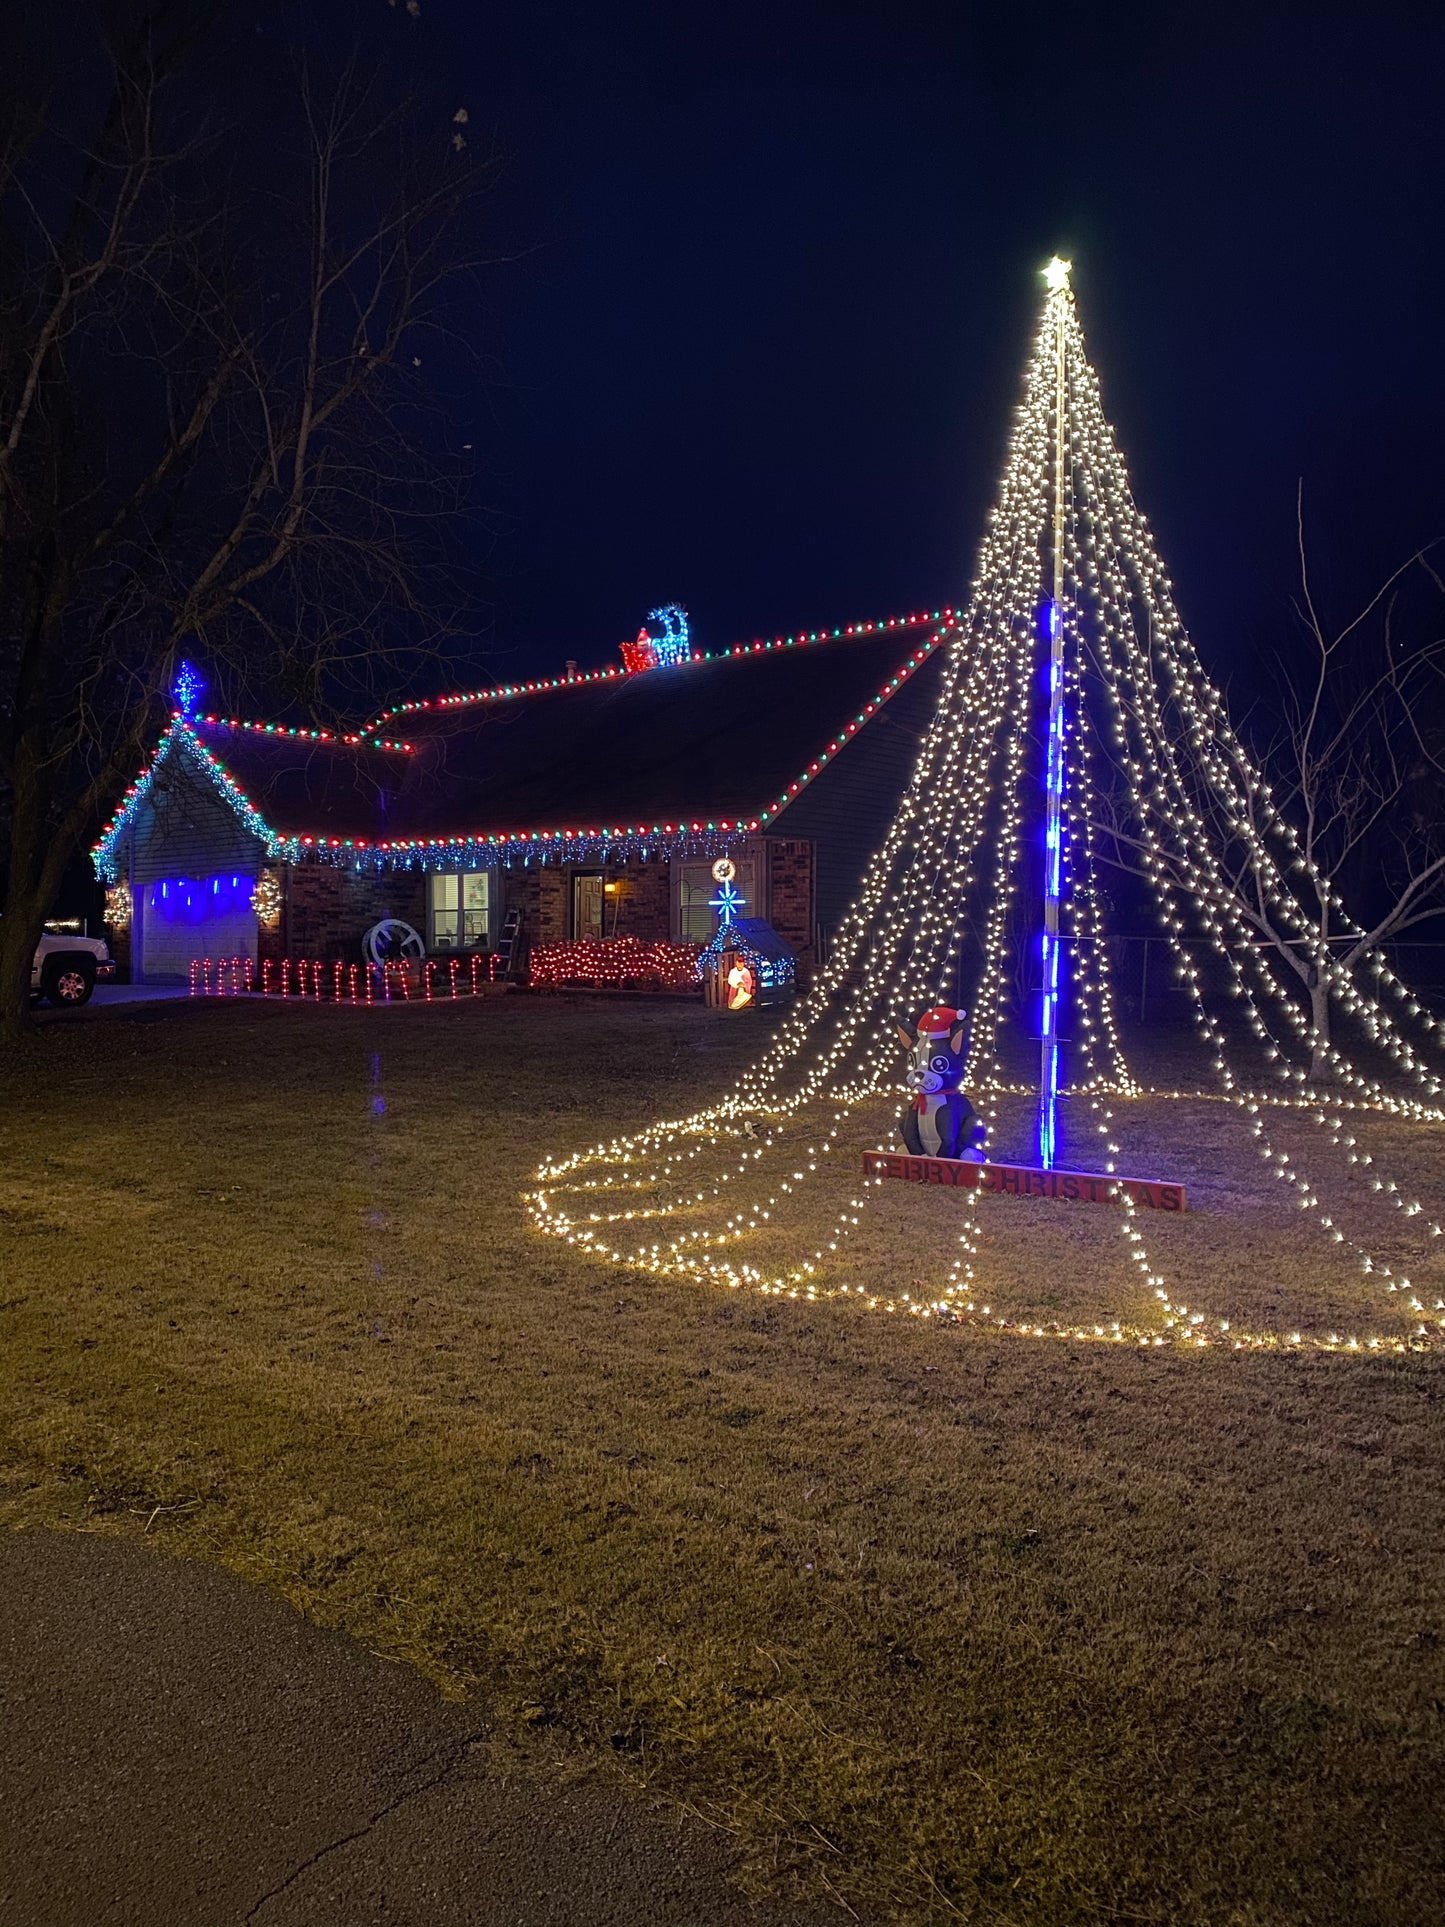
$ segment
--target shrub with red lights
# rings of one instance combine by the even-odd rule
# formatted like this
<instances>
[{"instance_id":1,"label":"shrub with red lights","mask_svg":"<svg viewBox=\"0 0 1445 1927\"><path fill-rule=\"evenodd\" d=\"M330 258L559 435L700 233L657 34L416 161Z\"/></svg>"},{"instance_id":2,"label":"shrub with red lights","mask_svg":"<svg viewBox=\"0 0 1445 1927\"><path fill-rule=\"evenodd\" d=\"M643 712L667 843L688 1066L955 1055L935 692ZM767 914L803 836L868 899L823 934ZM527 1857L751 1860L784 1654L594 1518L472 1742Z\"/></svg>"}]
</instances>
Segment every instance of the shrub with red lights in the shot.
<instances>
[{"instance_id":1,"label":"shrub with red lights","mask_svg":"<svg viewBox=\"0 0 1445 1927\"><path fill-rule=\"evenodd\" d=\"M553 987L565 984L582 984L593 988L654 983L662 989L678 991L698 989L697 964L699 945L658 941L647 944L635 936L606 939L587 939L536 946L531 953L529 983L534 987Z\"/></svg>"}]
</instances>

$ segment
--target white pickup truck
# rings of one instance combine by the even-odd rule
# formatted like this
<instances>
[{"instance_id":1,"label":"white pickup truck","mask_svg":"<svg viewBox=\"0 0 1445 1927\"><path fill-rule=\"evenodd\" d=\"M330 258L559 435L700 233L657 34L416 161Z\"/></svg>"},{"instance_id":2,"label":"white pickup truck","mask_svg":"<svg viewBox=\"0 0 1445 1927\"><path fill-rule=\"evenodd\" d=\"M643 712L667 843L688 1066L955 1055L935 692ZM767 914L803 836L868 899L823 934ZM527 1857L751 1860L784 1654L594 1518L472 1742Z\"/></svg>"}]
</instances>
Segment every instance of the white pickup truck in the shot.
<instances>
[{"instance_id":1,"label":"white pickup truck","mask_svg":"<svg viewBox=\"0 0 1445 1927\"><path fill-rule=\"evenodd\" d=\"M114 981L116 968L105 940L63 931L46 930L42 934L32 960L31 995L44 998L52 1004L68 1007L83 1005L89 1000L96 983Z\"/></svg>"}]
</instances>

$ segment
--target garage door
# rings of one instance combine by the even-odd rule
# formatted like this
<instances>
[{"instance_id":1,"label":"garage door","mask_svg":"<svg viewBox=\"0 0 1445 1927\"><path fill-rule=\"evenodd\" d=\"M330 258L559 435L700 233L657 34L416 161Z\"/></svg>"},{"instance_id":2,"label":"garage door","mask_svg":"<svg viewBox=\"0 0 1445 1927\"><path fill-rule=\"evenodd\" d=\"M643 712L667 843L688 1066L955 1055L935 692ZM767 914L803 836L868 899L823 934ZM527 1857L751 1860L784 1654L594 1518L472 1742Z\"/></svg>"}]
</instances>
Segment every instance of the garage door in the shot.
<instances>
[{"instance_id":1,"label":"garage door","mask_svg":"<svg viewBox=\"0 0 1445 1927\"><path fill-rule=\"evenodd\" d=\"M142 902L141 931L142 975L146 983L188 979L192 960L257 956L257 917L250 904L256 878L237 871L195 878L176 877L145 884Z\"/></svg>"}]
</instances>

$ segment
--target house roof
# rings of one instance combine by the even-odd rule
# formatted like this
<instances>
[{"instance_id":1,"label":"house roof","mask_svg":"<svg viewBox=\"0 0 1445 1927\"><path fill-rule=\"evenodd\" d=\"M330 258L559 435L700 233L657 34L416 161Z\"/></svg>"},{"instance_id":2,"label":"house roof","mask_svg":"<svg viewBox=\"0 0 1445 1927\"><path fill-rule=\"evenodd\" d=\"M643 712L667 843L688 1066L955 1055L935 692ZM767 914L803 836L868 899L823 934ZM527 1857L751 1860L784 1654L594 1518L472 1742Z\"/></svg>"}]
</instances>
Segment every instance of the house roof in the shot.
<instances>
[{"instance_id":1,"label":"house roof","mask_svg":"<svg viewBox=\"0 0 1445 1927\"><path fill-rule=\"evenodd\" d=\"M370 843L382 840L389 803L404 785L409 752L401 747L384 748L359 740L319 740L262 733L198 718L190 720L189 728L281 838L339 838Z\"/></svg>"},{"instance_id":2,"label":"house roof","mask_svg":"<svg viewBox=\"0 0 1445 1927\"><path fill-rule=\"evenodd\" d=\"M793 946L763 918L735 918L720 925L713 937L702 949L702 957L718 954L733 948L747 951L773 962L785 962L797 957Z\"/></svg>"},{"instance_id":3,"label":"house roof","mask_svg":"<svg viewBox=\"0 0 1445 1927\"><path fill-rule=\"evenodd\" d=\"M182 723L200 767L263 826L274 854L363 850L380 862L428 846L483 841L501 844L615 836L764 829L931 654L954 612L947 610L748 644L629 675L603 671L438 698L397 708L364 733L340 735L200 715ZM119 815L96 850L97 864L123 826Z\"/></svg>"},{"instance_id":4,"label":"house roof","mask_svg":"<svg viewBox=\"0 0 1445 1927\"><path fill-rule=\"evenodd\" d=\"M933 651L939 631L919 626L806 647L712 657L612 680L567 685L504 704L448 709L408 716L404 781L389 806L390 833L422 838L465 832L645 827L658 822L766 823Z\"/></svg>"},{"instance_id":5,"label":"house roof","mask_svg":"<svg viewBox=\"0 0 1445 1927\"><path fill-rule=\"evenodd\" d=\"M398 702L362 728L361 734L374 737L406 734L430 713L445 712L517 699L530 695L582 685L603 684L626 680L631 671L615 663L594 670L580 670L569 664L566 672L558 676L514 682ZM862 621L830 629L804 631L732 644L718 650L692 649L687 658L692 662L708 662L726 658L754 657L849 640L896 634L944 622L956 613L951 608Z\"/></svg>"}]
</instances>

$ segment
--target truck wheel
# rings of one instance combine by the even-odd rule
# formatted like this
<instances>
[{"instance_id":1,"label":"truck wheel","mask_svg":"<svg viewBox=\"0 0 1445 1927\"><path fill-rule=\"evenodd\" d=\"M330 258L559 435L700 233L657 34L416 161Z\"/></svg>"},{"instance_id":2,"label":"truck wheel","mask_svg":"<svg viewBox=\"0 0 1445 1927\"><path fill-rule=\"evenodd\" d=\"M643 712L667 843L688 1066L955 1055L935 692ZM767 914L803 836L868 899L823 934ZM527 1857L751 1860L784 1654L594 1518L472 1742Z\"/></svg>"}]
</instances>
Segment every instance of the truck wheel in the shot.
<instances>
[{"instance_id":1,"label":"truck wheel","mask_svg":"<svg viewBox=\"0 0 1445 1927\"><path fill-rule=\"evenodd\" d=\"M42 986L44 996L53 1006L78 1007L89 1001L95 984L95 962L90 956L55 956L45 963Z\"/></svg>"}]
</instances>

